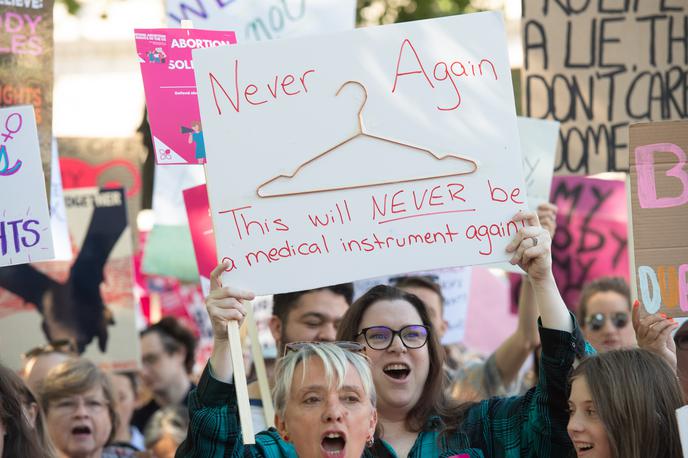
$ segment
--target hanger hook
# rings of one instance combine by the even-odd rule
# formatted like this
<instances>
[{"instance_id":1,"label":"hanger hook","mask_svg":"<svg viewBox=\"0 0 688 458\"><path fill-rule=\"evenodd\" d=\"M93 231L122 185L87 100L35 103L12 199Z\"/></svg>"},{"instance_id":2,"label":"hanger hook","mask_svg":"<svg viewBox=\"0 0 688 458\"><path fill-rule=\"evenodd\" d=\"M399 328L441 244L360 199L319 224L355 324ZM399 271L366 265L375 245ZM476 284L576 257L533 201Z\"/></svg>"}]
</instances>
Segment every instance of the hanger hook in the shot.
<instances>
[{"instance_id":1,"label":"hanger hook","mask_svg":"<svg viewBox=\"0 0 688 458\"><path fill-rule=\"evenodd\" d=\"M359 125L360 125L362 113L364 107L367 101L368 95L366 87L358 81L350 80L342 84L334 96L338 96L344 87L350 84L358 85L363 91L364 97L358 111Z\"/></svg>"}]
</instances>

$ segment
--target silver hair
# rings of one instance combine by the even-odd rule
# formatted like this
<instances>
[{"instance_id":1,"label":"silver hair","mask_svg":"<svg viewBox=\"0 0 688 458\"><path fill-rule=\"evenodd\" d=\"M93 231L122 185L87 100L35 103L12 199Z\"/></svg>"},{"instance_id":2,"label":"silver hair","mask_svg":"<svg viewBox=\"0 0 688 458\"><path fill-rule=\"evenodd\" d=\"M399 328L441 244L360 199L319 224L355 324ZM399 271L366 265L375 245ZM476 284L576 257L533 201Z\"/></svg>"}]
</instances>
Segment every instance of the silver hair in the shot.
<instances>
[{"instance_id":1,"label":"silver hair","mask_svg":"<svg viewBox=\"0 0 688 458\"><path fill-rule=\"evenodd\" d=\"M186 438L189 420L189 416L187 408L183 406L169 406L156 411L146 425L144 432L144 441L147 448L152 448L164 435L170 435L179 445Z\"/></svg>"},{"instance_id":2,"label":"silver hair","mask_svg":"<svg viewBox=\"0 0 688 458\"><path fill-rule=\"evenodd\" d=\"M336 383L338 389L343 386L349 363L355 368L361 379L365 393L374 408L376 404L376 393L368 359L364 354L351 351L342 348L333 343L317 342L319 343L305 343L297 351L289 352L278 361L275 374L275 383L272 393L275 410L278 416L284 418L287 401L290 392L295 370L299 363L304 363L303 379L306 378L308 360L312 357L317 357L322 361L324 368L328 385L332 386Z\"/></svg>"}]
</instances>

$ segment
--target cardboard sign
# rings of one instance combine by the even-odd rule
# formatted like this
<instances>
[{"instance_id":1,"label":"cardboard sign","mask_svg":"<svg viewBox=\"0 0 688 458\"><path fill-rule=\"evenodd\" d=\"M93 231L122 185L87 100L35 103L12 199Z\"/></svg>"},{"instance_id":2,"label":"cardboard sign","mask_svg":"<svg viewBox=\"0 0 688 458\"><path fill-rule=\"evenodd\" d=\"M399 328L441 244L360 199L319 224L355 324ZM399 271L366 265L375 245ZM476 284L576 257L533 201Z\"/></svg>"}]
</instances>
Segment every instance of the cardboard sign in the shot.
<instances>
[{"instance_id":1,"label":"cardboard sign","mask_svg":"<svg viewBox=\"0 0 688 458\"><path fill-rule=\"evenodd\" d=\"M648 313L662 312L675 316L688 316L688 244L685 228L688 218L688 121L633 124L630 129L631 196L635 269L638 297Z\"/></svg>"},{"instance_id":2,"label":"cardboard sign","mask_svg":"<svg viewBox=\"0 0 688 458\"><path fill-rule=\"evenodd\" d=\"M282 40L258 44L194 50L194 63L208 158L208 188L220 259L228 260L227 282L263 294L305 289L384 274L493 262L507 259L505 248L520 226L510 220L526 203L520 152L503 23L498 13L482 13L365 29L308 39Z\"/></svg>"},{"instance_id":3,"label":"cardboard sign","mask_svg":"<svg viewBox=\"0 0 688 458\"><path fill-rule=\"evenodd\" d=\"M469 291L471 280L471 268L453 268L440 270L412 273L407 274L411 276L430 276L434 282L440 285L444 302L444 318L449 324L441 343L445 345L461 342L464 337L468 304L470 295ZM354 281L354 299L358 298L371 288L379 284L395 285L395 280L398 276L385 276L372 279Z\"/></svg>"},{"instance_id":4,"label":"cardboard sign","mask_svg":"<svg viewBox=\"0 0 688 458\"><path fill-rule=\"evenodd\" d=\"M4 2L0 8L0 25L2 32L0 36L0 58L2 62L0 69L0 107L20 105L32 105L35 113L35 123L38 129L42 166L45 176L44 188L49 190L52 131L52 108L54 72L53 43L53 0L33 0Z\"/></svg>"},{"instance_id":5,"label":"cardboard sign","mask_svg":"<svg viewBox=\"0 0 688 458\"><path fill-rule=\"evenodd\" d=\"M560 152L554 169L560 174L591 174L610 171L627 171L627 125L631 122L688 118L688 106L685 102L688 92L686 69L688 63L687 44L685 40L688 6L685 1L644 0L611 2L595 1L568 2L524 1L522 27L524 66L522 86L524 115L531 117L553 119L561 122Z\"/></svg>"},{"instance_id":6,"label":"cardboard sign","mask_svg":"<svg viewBox=\"0 0 688 458\"><path fill-rule=\"evenodd\" d=\"M54 257L49 211L33 106L28 105L0 109L0 197L0 267L50 259Z\"/></svg>"},{"instance_id":7,"label":"cardboard sign","mask_svg":"<svg viewBox=\"0 0 688 458\"><path fill-rule=\"evenodd\" d=\"M325 31L332 32L354 29L356 0L239 0L227 1L205 0L166 0L167 17L171 27L179 27L182 20L191 20L196 28L216 30L235 30L240 43L251 41L260 41L318 33Z\"/></svg>"},{"instance_id":8,"label":"cardboard sign","mask_svg":"<svg viewBox=\"0 0 688 458\"><path fill-rule=\"evenodd\" d=\"M65 201L70 232L75 252L74 262L58 261L36 265L13 266L0 269L0 336L4 363L17 370L21 364L20 355L31 348L48 342L71 338L77 345L79 353L105 367L127 370L136 369L139 361L138 334L135 323L135 307L131 233L127 222L126 203L123 189L101 190L89 188L65 190Z\"/></svg>"},{"instance_id":9,"label":"cardboard sign","mask_svg":"<svg viewBox=\"0 0 688 458\"><path fill-rule=\"evenodd\" d=\"M620 276L629 279L629 273L627 215L625 185L623 181L571 176L569 177L555 177L552 184L551 202L558 206L557 227L552 246L553 272L561 294L568 306L574 310L577 305L580 292L585 283L603 276Z\"/></svg>"},{"instance_id":10,"label":"cardboard sign","mask_svg":"<svg viewBox=\"0 0 688 458\"><path fill-rule=\"evenodd\" d=\"M136 47L142 73L156 164L202 164L206 162L204 141L198 106L191 54L194 48L236 44L235 32L224 32L190 29L135 29Z\"/></svg>"},{"instance_id":11,"label":"cardboard sign","mask_svg":"<svg viewBox=\"0 0 688 458\"><path fill-rule=\"evenodd\" d=\"M139 135L131 137L119 138L90 138L70 137L58 138L58 148L60 155L60 164L62 175L62 182L64 189L70 189L88 187L96 187L107 188L120 187L125 188L129 221L135 221L141 206L142 177L141 172L141 165L147 153ZM138 242L136 235L136 224L131 228L135 237L135 247Z\"/></svg>"}]
</instances>

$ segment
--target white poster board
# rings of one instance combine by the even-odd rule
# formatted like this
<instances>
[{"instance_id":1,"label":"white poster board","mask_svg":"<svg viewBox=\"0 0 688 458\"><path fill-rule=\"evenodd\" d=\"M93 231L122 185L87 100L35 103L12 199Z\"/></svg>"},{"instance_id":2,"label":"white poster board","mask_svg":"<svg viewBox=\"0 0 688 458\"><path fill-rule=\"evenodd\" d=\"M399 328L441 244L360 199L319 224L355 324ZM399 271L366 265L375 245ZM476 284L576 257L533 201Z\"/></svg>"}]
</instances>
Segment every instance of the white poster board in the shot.
<instances>
[{"instance_id":1,"label":"white poster board","mask_svg":"<svg viewBox=\"0 0 688 458\"><path fill-rule=\"evenodd\" d=\"M0 197L0 263L0 267L52 259L54 255L46 188L40 153L34 110L31 104L0 109Z\"/></svg>"},{"instance_id":2,"label":"white poster board","mask_svg":"<svg viewBox=\"0 0 688 458\"><path fill-rule=\"evenodd\" d=\"M524 177L526 182L528 204L531 211L536 211L538 206L549 201L551 185L554 173L554 162L556 154L560 122L554 121L522 117L517 118L523 162ZM499 263L490 267L499 268L512 273L526 274L521 267L508 263Z\"/></svg>"},{"instance_id":3,"label":"white poster board","mask_svg":"<svg viewBox=\"0 0 688 458\"><path fill-rule=\"evenodd\" d=\"M444 300L443 309L443 317L447 321L448 326L441 343L445 345L463 342L470 293L471 277L472 268L454 268L422 272L411 273L407 276L431 276L436 277L436 283L440 286ZM391 280L396 276L384 276L376 278L361 280L354 282L354 299L358 298L371 288L379 284L395 285Z\"/></svg>"},{"instance_id":4,"label":"white poster board","mask_svg":"<svg viewBox=\"0 0 688 458\"><path fill-rule=\"evenodd\" d=\"M357 30L330 35L194 51L194 64L208 160L207 179L219 258L229 261L225 282L263 294L279 293L395 273L496 262L507 259L505 248L520 226L510 220L521 209L525 209L525 189L503 21L498 13L489 12Z\"/></svg>"},{"instance_id":5,"label":"white poster board","mask_svg":"<svg viewBox=\"0 0 688 458\"><path fill-rule=\"evenodd\" d=\"M688 406L684 406L676 410L676 414L682 448L683 456L688 458Z\"/></svg>"},{"instance_id":6,"label":"white poster board","mask_svg":"<svg viewBox=\"0 0 688 458\"><path fill-rule=\"evenodd\" d=\"M557 148L560 123L556 121L522 117L517 118L519 132L524 172L527 189L528 202L532 211L536 210L539 204L549 202L551 185L554 172L554 164Z\"/></svg>"},{"instance_id":7,"label":"white poster board","mask_svg":"<svg viewBox=\"0 0 688 458\"><path fill-rule=\"evenodd\" d=\"M51 172L50 176L51 184L50 212L51 230L54 246L54 260L70 261L73 258L71 242L67 220L59 157L57 144L57 140L53 137L52 146Z\"/></svg>"},{"instance_id":8,"label":"white poster board","mask_svg":"<svg viewBox=\"0 0 688 458\"><path fill-rule=\"evenodd\" d=\"M194 28L213 30L230 30L236 32L238 42L242 44L249 41L259 41L319 33L326 31L334 32L353 29L355 25L356 0L236 0L230 1L208 0L166 0L166 10L169 27L179 27L182 20L192 20Z\"/></svg>"}]
</instances>

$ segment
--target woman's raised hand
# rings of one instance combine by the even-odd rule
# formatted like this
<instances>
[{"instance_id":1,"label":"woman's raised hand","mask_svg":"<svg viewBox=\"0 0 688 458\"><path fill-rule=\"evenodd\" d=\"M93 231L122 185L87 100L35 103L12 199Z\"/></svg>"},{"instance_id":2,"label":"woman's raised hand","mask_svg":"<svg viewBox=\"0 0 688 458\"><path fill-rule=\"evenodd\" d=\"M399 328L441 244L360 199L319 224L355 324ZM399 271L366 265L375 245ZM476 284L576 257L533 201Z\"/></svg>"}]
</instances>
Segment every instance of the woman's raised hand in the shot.
<instances>
[{"instance_id":1,"label":"woman's raised hand","mask_svg":"<svg viewBox=\"0 0 688 458\"><path fill-rule=\"evenodd\" d=\"M552 241L549 231L540 226L537 214L531 212L519 212L512 220L518 223L525 220L527 226L521 228L506 249L507 253L512 253L511 264L518 264L529 276L534 281L546 279L552 275L551 245Z\"/></svg>"},{"instance_id":2,"label":"woman's raised hand","mask_svg":"<svg viewBox=\"0 0 688 458\"><path fill-rule=\"evenodd\" d=\"M214 337L216 341L228 340L227 329L227 325L229 321L237 321L240 325L246 314L245 309L241 301L254 299L255 295L251 292L241 290L230 287L222 287L221 276L223 272L229 266L223 263L218 265L211 273L210 278L210 290L209 294L206 298L206 307L212 324Z\"/></svg>"}]
</instances>

